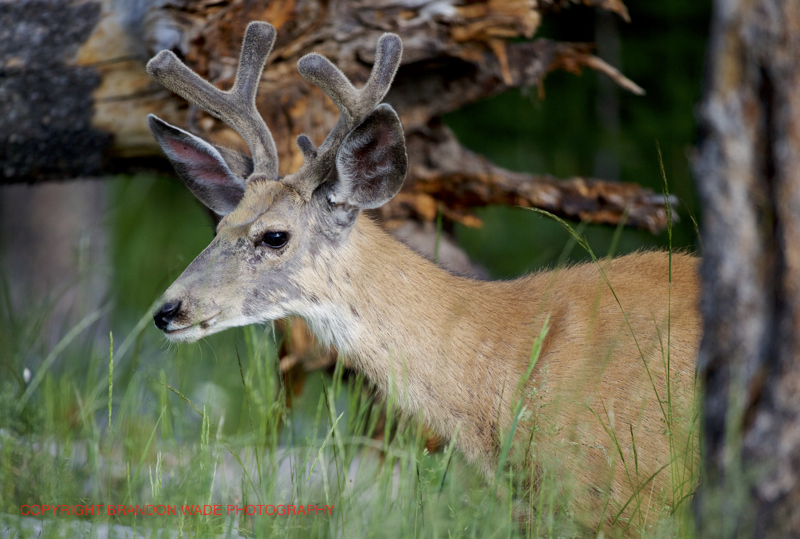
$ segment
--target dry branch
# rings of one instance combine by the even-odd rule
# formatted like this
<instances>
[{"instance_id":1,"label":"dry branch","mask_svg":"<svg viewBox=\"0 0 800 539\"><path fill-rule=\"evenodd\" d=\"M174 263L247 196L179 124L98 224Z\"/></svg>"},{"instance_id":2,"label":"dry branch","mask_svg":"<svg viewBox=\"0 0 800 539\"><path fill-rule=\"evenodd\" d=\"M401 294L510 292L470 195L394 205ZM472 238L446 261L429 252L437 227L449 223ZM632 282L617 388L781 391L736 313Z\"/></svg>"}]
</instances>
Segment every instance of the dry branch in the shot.
<instances>
[{"instance_id":1,"label":"dry branch","mask_svg":"<svg viewBox=\"0 0 800 539\"><path fill-rule=\"evenodd\" d=\"M407 139L412 166L407 184L397 197L378 211L389 226L396 226L409 218L420 221L433 221L440 206L446 217L469 226L480 226L480 221L470 213L473 208L491 205L510 205L540 208L570 219L600 224L616 225L627 211L626 223L656 233L666 227L667 215L664 196L634 184L603 181L587 178L556 179L550 176L512 172L495 165L483 157L463 148L455 139L451 131L443 125L437 125L425 133L414 133Z\"/></svg>"}]
</instances>

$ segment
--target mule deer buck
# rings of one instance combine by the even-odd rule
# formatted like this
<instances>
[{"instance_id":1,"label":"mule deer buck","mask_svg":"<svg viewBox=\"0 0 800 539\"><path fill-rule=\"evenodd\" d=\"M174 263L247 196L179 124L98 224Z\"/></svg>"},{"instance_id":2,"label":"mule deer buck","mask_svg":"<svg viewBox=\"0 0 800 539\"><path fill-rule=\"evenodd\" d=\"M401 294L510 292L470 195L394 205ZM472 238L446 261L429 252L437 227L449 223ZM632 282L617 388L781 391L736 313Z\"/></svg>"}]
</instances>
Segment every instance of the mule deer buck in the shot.
<instances>
[{"instance_id":1,"label":"mule deer buck","mask_svg":"<svg viewBox=\"0 0 800 539\"><path fill-rule=\"evenodd\" d=\"M305 319L322 342L332 344L383 393L394 392L405 413L417 415L441 437L451 438L465 457L491 479L498 469L502 444L514 434L509 466L525 468L529 494L535 498L541 478L549 477L574 497L568 509L592 527L638 517L646 521L693 487L679 484L694 460L694 449L678 436L674 418L692 413L695 363L700 334L696 259L686 254L644 253L541 273L506 282L482 282L452 275L391 237L361 211L382 206L400 190L408 168L403 129L395 111L383 101L400 63L402 47L399 37L389 33L380 38L372 74L362 89L356 90L341 71L319 54L305 55L297 64L303 77L323 90L341 111L338 122L319 148L303 135L296 139L305 161L298 171L280 178L275 144L254 102L263 66L276 38L273 26L255 21L248 26L233 89L220 92L180 62L171 52L162 51L147 64L148 71L158 82L232 126L249 146L253 159L210 144L151 115L149 119L153 133L186 185L206 206L221 216L215 238L165 293L154 323L171 341L192 341L224 329L296 315ZM533 346L539 346L539 360L532 366ZM519 398L526 413L517 414Z\"/></svg>"}]
</instances>

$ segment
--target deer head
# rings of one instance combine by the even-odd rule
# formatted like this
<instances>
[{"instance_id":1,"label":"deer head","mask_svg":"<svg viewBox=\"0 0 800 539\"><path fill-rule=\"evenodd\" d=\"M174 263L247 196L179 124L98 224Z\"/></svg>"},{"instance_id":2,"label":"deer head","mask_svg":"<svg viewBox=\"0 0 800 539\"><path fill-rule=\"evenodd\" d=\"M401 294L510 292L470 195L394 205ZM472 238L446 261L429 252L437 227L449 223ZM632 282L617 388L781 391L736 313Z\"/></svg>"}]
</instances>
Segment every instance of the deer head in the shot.
<instances>
[{"instance_id":1,"label":"deer head","mask_svg":"<svg viewBox=\"0 0 800 539\"><path fill-rule=\"evenodd\" d=\"M325 279L326 264L344 252L350 232L361 210L382 206L400 190L408 168L403 130L397 115L388 104L380 104L389 89L400 62L402 46L398 35L386 34L379 39L374 67L365 87L357 91L340 70L319 54L305 55L297 64L302 77L321 88L341 110L338 122L318 149L305 134L296 139L305 161L298 171L280 178L276 145L254 102L262 69L275 41L275 28L265 22L253 22L247 27L233 89L220 91L188 68L171 51L162 51L147 64L148 73L161 84L228 124L241 135L252 153L252 158L213 145L152 115L148 118L152 132L183 181L201 202L221 217L215 238L164 294L164 304L154 316L155 324L173 341L192 341L226 328L271 320L290 315L306 315L314 306L314 298L307 296L303 280L311 278L307 269L316 268L316 278Z\"/></svg>"}]
</instances>

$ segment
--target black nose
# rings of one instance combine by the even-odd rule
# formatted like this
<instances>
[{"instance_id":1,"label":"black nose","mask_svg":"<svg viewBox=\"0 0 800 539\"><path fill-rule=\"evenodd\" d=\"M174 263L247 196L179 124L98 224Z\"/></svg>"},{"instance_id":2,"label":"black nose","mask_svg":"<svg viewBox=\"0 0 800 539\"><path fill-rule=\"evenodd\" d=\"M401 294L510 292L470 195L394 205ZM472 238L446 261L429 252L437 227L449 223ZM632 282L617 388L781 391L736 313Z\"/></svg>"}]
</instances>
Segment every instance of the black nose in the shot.
<instances>
[{"instance_id":1,"label":"black nose","mask_svg":"<svg viewBox=\"0 0 800 539\"><path fill-rule=\"evenodd\" d=\"M170 321L175 317L179 310L181 305L180 301L176 302L168 302L163 305L159 311L154 314L154 321L157 328L161 330L165 330Z\"/></svg>"}]
</instances>

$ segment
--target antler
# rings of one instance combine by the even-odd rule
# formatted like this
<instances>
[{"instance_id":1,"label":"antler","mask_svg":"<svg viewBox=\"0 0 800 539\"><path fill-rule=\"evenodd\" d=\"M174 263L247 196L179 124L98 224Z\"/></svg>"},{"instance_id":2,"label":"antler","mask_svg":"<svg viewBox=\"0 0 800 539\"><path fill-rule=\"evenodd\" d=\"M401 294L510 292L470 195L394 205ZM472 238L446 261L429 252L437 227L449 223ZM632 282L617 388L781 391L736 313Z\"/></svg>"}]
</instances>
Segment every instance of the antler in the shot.
<instances>
[{"instance_id":1,"label":"antler","mask_svg":"<svg viewBox=\"0 0 800 539\"><path fill-rule=\"evenodd\" d=\"M369 79L361 90L357 90L340 70L324 57L315 53L308 54L298 61L298 70L303 77L324 91L340 110L340 116L335 126L319 148L315 148L310 139L305 135L300 135L297 139L297 143L304 157L304 163L299 170L281 181L285 184L291 186L307 199L320 183L325 180L328 171L333 165L337 150L349 132L360 124L386 96L400 63L402 52L402 42L396 34L386 33L377 42L375 62Z\"/></svg>"},{"instance_id":2,"label":"antler","mask_svg":"<svg viewBox=\"0 0 800 539\"><path fill-rule=\"evenodd\" d=\"M202 78L184 64L171 51L163 50L148 62L147 71L156 81L229 125L241 135L250 149L254 163L254 170L250 177L263 176L273 180L278 180L278 155L274 140L263 119L256 109L255 101L258 85L265 62L275 42L276 32L273 26L264 22L252 22L247 27L242 47L239 65L233 87L230 91L221 91Z\"/></svg>"}]
</instances>

